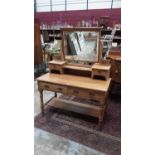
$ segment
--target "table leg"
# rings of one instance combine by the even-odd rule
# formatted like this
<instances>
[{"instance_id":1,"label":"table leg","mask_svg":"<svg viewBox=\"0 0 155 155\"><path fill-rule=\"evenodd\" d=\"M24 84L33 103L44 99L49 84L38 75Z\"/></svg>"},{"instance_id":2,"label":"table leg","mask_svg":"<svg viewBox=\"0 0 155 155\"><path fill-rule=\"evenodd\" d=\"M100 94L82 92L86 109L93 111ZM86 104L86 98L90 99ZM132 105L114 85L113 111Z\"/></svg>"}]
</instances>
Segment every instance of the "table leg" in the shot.
<instances>
[{"instance_id":1,"label":"table leg","mask_svg":"<svg viewBox=\"0 0 155 155\"><path fill-rule=\"evenodd\" d=\"M101 112L98 118L98 126L99 130L101 130L103 126L103 121L105 113L106 107L105 101L104 100L101 104Z\"/></svg>"},{"instance_id":2,"label":"table leg","mask_svg":"<svg viewBox=\"0 0 155 155\"><path fill-rule=\"evenodd\" d=\"M43 90L38 91L40 92L40 104L42 115L43 117L44 115L44 109L43 96Z\"/></svg>"}]
</instances>

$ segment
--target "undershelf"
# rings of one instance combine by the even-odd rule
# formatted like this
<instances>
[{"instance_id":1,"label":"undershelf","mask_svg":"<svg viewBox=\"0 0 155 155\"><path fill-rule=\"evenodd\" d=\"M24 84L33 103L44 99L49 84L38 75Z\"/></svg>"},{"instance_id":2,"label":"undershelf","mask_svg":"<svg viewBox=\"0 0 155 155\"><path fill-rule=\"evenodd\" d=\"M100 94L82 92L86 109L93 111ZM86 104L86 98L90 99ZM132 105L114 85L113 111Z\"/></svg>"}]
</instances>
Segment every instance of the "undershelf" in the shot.
<instances>
[{"instance_id":1,"label":"undershelf","mask_svg":"<svg viewBox=\"0 0 155 155\"><path fill-rule=\"evenodd\" d=\"M83 103L77 102L70 100L63 99L57 98L56 97L52 99L48 104L50 106L57 108L64 109L66 110L75 112L83 114L90 115L95 117L99 117L98 116L101 111L101 110L100 106L92 105Z\"/></svg>"}]
</instances>

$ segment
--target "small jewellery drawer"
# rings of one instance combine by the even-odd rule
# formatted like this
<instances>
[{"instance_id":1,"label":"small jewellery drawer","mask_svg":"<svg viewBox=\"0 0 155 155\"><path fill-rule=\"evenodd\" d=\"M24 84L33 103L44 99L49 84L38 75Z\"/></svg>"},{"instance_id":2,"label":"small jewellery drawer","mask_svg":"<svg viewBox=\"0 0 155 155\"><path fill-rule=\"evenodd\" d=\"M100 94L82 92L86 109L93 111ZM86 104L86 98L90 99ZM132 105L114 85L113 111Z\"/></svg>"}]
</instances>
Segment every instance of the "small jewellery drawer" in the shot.
<instances>
[{"instance_id":1,"label":"small jewellery drawer","mask_svg":"<svg viewBox=\"0 0 155 155\"><path fill-rule=\"evenodd\" d=\"M108 73L107 71L99 70L95 70L92 72L96 75L104 75Z\"/></svg>"},{"instance_id":2,"label":"small jewellery drawer","mask_svg":"<svg viewBox=\"0 0 155 155\"><path fill-rule=\"evenodd\" d=\"M49 67L49 69L58 70L60 69L60 66L52 64L50 64Z\"/></svg>"},{"instance_id":3,"label":"small jewellery drawer","mask_svg":"<svg viewBox=\"0 0 155 155\"><path fill-rule=\"evenodd\" d=\"M78 88L69 88L68 91L68 95L70 95L82 97L87 99L91 99L99 101L103 101L105 97L105 93L104 92L94 91L95 90L92 91L84 89Z\"/></svg>"},{"instance_id":4,"label":"small jewellery drawer","mask_svg":"<svg viewBox=\"0 0 155 155\"><path fill-rule=\"evenodd\" d=\"M44 89L42 90L46 90L58 92L62 93L67 94L67 87L59 85L46 83L42 82L39 83L39 88Z\"/></svg>"}]
</instances>

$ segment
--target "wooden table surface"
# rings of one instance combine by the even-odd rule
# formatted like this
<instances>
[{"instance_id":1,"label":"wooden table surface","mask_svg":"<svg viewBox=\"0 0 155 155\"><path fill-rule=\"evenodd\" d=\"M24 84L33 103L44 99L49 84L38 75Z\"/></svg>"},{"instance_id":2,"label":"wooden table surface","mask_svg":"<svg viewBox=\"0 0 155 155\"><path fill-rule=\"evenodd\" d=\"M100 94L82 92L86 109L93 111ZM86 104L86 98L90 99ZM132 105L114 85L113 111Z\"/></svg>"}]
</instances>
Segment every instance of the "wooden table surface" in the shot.
<instances>
[{"instance_id":1,"label":"wooden table surface","mask_svg":"<svg viewBox=\"0 0 155 155\"><path fill-rule=\"evenodd\" d=\"M121 56L119 55L109 55L106 57L114 60L122 61L121 60Z\"/></svg>"},{"instance_id":2,"label":"wooden table surface","mask_svg":"<svg viewBox=\"0 0 155 155\"><path fill-rule=\"evenodd\" d=\"M77 76L73 75L61 74L55 74L47 73L47 74L40 76L42 77L37 78L38 81L46 82L55 84L59 84L67 86L76 87L81 88L94 90L98 91L102 91L104 92L108 91L109 86L110 84L111 78L109 78L109 79L105 81L106 80L100 80L92 79L88 77Z\"/></svg>"},{"instance_id":3,"label":"wooden table surface","mask_svg":"<svg viewBox=\"0 0 155 155\"><path fill-rule=\"evenodd\" d=\"M121 61L121 48L119 47L115 48L110 49L109 54L108 52L107 58L112 58L110 59Z\"/></svg>"}]
</instances>

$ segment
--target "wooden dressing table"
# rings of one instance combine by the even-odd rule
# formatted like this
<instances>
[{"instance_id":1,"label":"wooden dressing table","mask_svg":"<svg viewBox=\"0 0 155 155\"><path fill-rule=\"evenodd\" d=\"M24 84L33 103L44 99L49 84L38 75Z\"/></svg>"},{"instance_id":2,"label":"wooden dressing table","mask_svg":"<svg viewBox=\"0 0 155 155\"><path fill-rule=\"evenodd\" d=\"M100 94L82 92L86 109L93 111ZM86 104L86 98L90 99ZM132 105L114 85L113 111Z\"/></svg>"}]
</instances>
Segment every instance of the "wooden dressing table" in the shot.
<instances>
[{"instance_id":1,"label":"wooden dressing table","mask_svg":"<svg viewBox=\"0 0 155 155\"><path fill-rule=\"evenodd\" d=\"M65 32L69 32L69 35L73 30L75 31L82 32L80 31L88 32L86 31L94 32L94 31L100 34L100 28L64 28L66 29L62 29L62 60L52 61L48 63L50 71L55 70L59 71L59 73L48 73L42 76L37 79L38 85L38 89L40 93L41 109L43 116L44 114L43 91L46 90L55 92L55 95L49 103L48 101L48 105L54 107L72 111L96 117L98 118L99 122L98 121L99 128L101 128L103 123L103 120L106 108L107 102L108 93L111 80L107 75L105 80L94 79L94 78L90 76L84 77L82 76L82 72L88 72L92 74L93 74L94 70L96 71L100 69L101 73L105 71L104 70L108 71L108 75L109 74L110 70L110 66L108 63L108 66L104 66L104 64L101 57L102 53L100 46L100 40L98 40L96 47L98 47L97 52L98 57L97 62L91 60L91 63L87 60L82 63L79 59L79 63L78 65L76 59L76 64L70 63L71 60L65 59L66 51L65 53L66 46L70 46L65 41ZM85 99L93 101L91 102L95 101L96 104L89 104L61 99L57 97L57 93L61 93L68 96L76 96ZM65 69L73 70L76 74L77 73L81 74L80 76L73 75L69 74L66 73ZM88 65L85 65L87 62L88 61ZM67 57L68 59L68 54ZM75 58L76 54L74 57ZM78 57L79 58L79 54Z\"/></svg>"},{"instance_id":2,"label":"wooden dressing table","mask_svg":"<svg viewBox=\"0 0 155 155\"><path fill-rule=\"evenodd\" d=\"M80 113L90 115L96 117L98 117L99 121L99 126L101 127L106 106L107 101L108 91L111 79L110 78L106 81L102 80L95 80L88 77L80 77L72 75L58 74L52 74L48 73L38 78L38 89L40 93L41 106L42 114L44 114L43 92L43 90L45 90L62 93L63 94L71 96L76 96L91 100L95 100L99 101L99 105L93 105L83 104L79 102L75 102L67 100L63 100L56 97L57 95L53 98L53 100L57 101L57 105L56 102L52 102L48 105L58 108L69 110Z\"/></svg>"}]
</instances>

